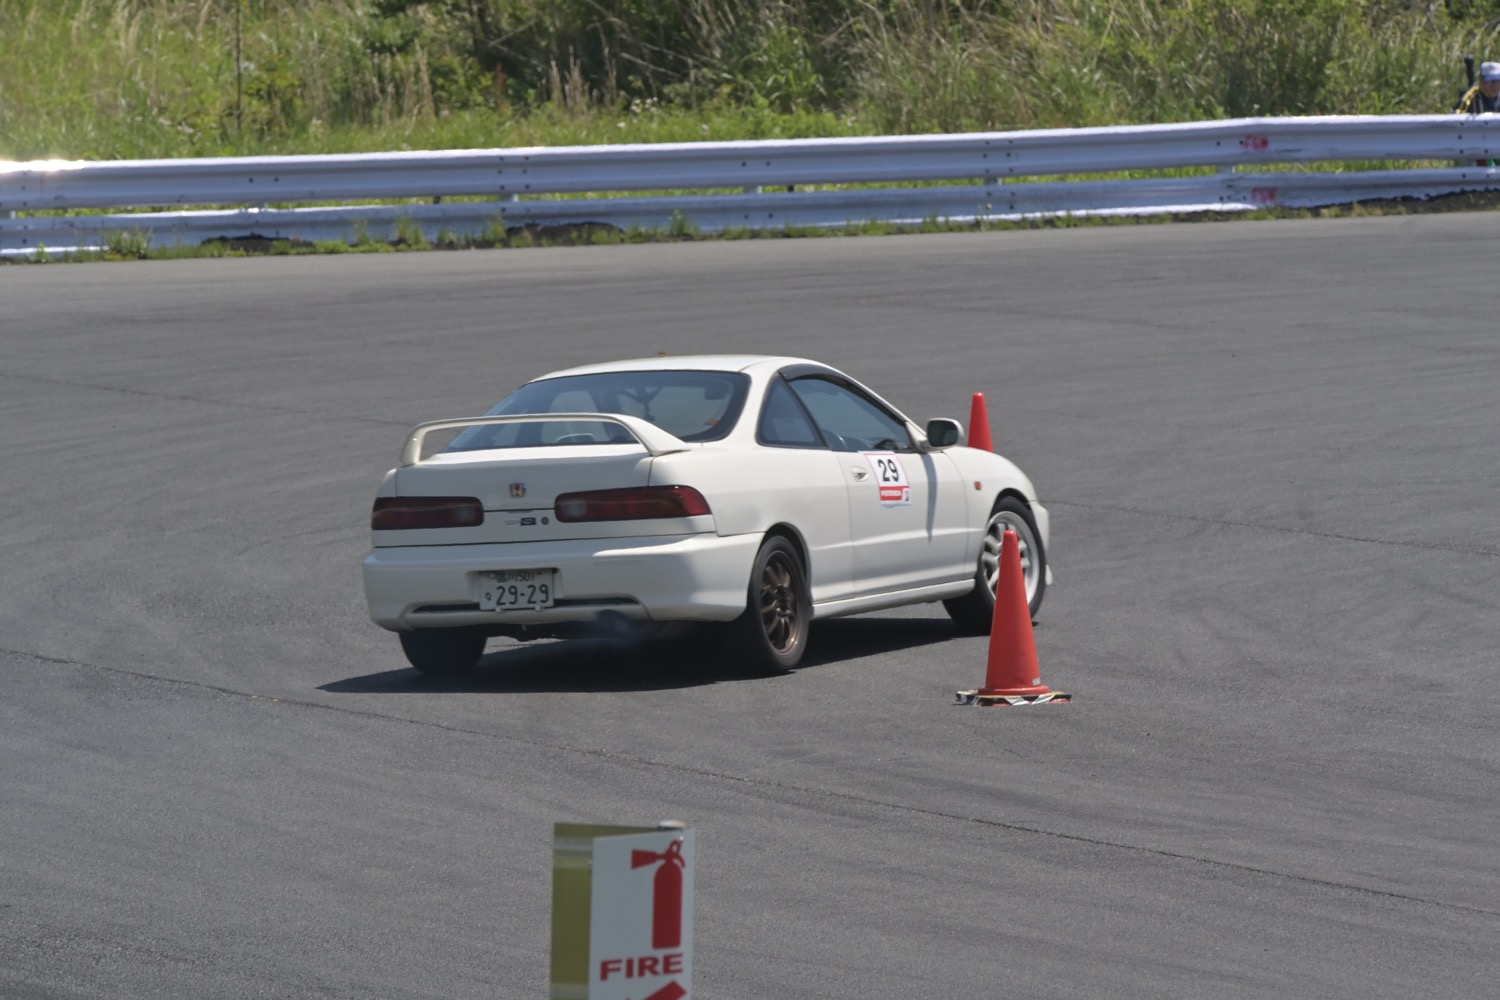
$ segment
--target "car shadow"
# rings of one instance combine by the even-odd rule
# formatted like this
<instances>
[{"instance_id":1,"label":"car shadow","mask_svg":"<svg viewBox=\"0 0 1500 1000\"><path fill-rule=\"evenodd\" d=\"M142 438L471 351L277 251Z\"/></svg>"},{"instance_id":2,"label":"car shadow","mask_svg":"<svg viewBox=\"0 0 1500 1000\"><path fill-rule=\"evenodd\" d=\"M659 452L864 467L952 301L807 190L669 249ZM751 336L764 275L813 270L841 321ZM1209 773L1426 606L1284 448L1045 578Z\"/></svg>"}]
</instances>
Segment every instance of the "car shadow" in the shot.
<instances>
[{"instance_id":1,"label":"car shadow","mask_svg":"<svg viewBox=\"0 0 1500 1000\"><path fill-rule=\"evenodd\" d=\"M750 672L729 661L712 637L692 635L670 639L637 640L593 639L506 644L487 652L472 672L455 677L427 676L405 667L335 681L318 688L324 692L369 694L427 692L454 693L599 693L678 689L733 682L773 681L786 675ZM814 623L807 652L798 671L947 642L963 636L948 619L853 617Z\"/></svg>"}]
</instances>

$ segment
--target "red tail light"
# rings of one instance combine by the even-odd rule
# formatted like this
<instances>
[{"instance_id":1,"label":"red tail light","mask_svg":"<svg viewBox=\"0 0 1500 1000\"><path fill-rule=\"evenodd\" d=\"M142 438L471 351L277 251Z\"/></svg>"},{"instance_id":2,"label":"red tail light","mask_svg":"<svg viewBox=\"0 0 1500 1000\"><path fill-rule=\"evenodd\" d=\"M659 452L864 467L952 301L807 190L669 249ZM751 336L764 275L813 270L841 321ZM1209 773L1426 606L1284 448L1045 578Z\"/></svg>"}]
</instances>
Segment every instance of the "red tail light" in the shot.
<instances>
[{"instance_id":1,"label":"red tail light","mask_svg":"<svg viewBox=\"0 0 1500 1000\"><path fill-rule=\"evenodd\" d=\"M484 522L483 504L475 497L382 497L375 500L371 517L371 527L375 530L391 530L477 526Z\"/></svg>"},{"instance_id":2,"label":"red tail light","mask_svg":"<svg viewBox=\"0 0 1500 1000\"><path fill-rule=\"evenodd\" d=\"M689 517L712 514L708 503L696 489L683 486L660 486L570 493L557 496L554 506L558 522L608 521Z\"/></svg>"}]
</instances>

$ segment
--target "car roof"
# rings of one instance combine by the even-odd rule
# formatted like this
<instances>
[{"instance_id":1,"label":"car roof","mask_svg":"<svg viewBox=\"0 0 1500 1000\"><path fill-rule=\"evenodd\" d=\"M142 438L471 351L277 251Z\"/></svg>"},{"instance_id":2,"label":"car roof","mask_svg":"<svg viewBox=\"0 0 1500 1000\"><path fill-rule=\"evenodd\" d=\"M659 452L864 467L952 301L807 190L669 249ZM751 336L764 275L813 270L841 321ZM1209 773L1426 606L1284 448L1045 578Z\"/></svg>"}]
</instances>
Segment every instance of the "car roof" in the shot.
<instances>
[{"instance_id":1,"label":"car roof","mask_svg":"<svg viewBox=\"0 0 1500 1000\"><path fill-rule=\"evenodd\" d=\"M599 363L554 371L537 377L527 384L565 377L615 372L666 371L711 371L743 373L754 378L763 378L789 367L802 367L805 375L811 370L829 374L854 382L852 378L836 368L814 360L795 356L736 354L667 355L661 354L654 357ZM904 419L909 420L900 410L865 386L865 391Z\"/></svg>"},{"instance_id":2,"label":"car roof","mask_svg":"<svg viewBox=\"0 0 1500 1000\"><path fill-rule=\"evenodd\" d=\"M789 365L805 364L827 367L818 362L798 357L734 354L718 355L659 355L655 357L623 360L582 366L550 372L532 381L538 381L560 377L613 372L686 370L736 372L750 373L755 370L776 370Z\"/></svg>"}]
</instances>

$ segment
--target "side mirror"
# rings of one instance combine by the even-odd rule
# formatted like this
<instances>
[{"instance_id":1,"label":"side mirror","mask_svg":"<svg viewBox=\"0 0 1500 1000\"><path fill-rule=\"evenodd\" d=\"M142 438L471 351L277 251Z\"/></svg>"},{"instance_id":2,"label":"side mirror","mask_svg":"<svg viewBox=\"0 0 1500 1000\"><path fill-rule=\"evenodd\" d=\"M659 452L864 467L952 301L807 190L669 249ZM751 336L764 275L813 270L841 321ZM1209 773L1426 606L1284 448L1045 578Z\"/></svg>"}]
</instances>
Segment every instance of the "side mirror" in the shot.
<instances>
[{"instance_id":1,"label":"side mirror","mask_svg":"<svg viewBox=\"0 0 1500 1000\"><path fill-rule=\"evenodd\" d=\"M963 434L963 428L958 421L946 418L939 418L928 421L925 430L929 446L935 449L947 448L958 444Z\"/></svg>"}]
</instances>

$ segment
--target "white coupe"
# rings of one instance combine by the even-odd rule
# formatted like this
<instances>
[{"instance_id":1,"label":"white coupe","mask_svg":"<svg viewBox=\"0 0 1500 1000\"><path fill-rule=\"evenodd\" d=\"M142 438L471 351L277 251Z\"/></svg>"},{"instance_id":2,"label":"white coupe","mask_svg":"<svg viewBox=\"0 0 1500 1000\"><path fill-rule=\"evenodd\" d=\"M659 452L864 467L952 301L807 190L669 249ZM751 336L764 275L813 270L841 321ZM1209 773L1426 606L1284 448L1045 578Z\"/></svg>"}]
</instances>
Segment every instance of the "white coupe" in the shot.
<instances>
[{"instance_id":1,"label":"white coupe","mask_svg":"<svg viewBox=\"0 0 1500 1000\"><path fill-rule=\"evenodd\" d=\"M941 600L960 629L982 635L991 629L1001 538L1007 528L1017 533L1027 596L1035 615L1050 576L1046 558L1049 520L1029 479L1005 457L958 444L964 431L955 419L932 419L923 430L869 389L834 368L800 358L754 356L681 356L598 364L553 373L525 384L483 416L424 423L409 433L398 464L381 482L371 516L373 548L362 567L371 620L398 635L408 663L423 673L452 674L475 666L490 636L529 638L648 632L670 622L716 623L728 652L752 669L781 672L800 663L811 620Z\"/></svg>"}]
</instances>

